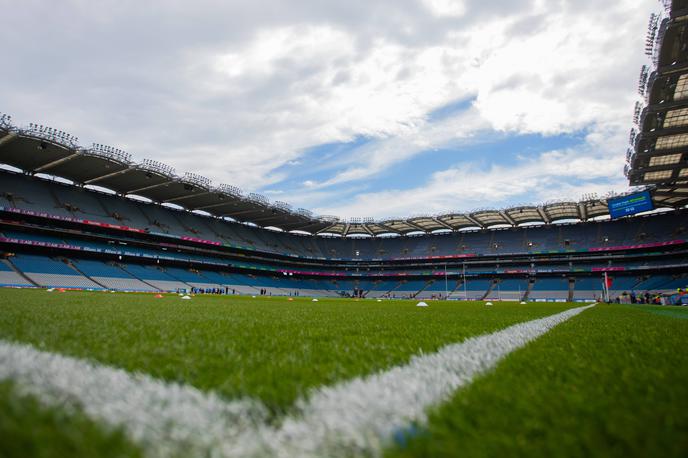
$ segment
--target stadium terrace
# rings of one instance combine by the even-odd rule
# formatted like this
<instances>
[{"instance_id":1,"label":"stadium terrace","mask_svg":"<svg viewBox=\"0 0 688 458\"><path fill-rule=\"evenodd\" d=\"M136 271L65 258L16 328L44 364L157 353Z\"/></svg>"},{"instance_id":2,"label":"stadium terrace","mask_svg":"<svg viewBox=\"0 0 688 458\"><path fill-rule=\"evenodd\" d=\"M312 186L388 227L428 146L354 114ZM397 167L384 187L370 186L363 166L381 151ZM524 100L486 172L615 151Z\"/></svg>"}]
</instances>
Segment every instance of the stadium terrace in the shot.
<instances>
[{"instance_id":1,"label":"stadium terrace","mask_svg":"<svg viewBox=\"0 0 688 458\"><path fill-rule=\"evenodd\" d=\"M228 185L213 186L208 179L190 172L179 176L171 167L152 160L135 161L124 151L101 144L81 148L75 136L44 126L15 127L7 114L0 119L0 161L10 167L1 172L2 247L6 251L1 282L6 285L137 291L206 291L247 294L468 299L587 300L636 292L644 294L668 294L685 285L687 192L680 138L688 135L688 121L679 115L688 101L682 82L688 71L684 53L675 54L685 40L676 7L651 18L648 49L655 70L643 69L639 90L646 96L647 107L637 107L626 171L632 184L646 186L623 195L542 205L377 221L358 219L343 221L298 209ZM647 210L665 210L657 215Z\"/></svg>"}]
</instances>

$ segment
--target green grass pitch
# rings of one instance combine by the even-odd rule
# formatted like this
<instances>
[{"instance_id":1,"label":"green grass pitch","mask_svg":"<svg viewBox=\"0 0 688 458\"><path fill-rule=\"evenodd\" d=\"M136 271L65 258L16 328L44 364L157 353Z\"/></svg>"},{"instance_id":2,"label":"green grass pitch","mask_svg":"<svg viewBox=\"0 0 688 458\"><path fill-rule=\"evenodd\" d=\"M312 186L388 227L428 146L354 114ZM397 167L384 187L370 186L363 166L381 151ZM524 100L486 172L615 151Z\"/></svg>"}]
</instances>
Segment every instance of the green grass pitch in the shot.
<instances>
[{"instance_id":1,"label":"green grass pitch","mask_svg":"<svg viewBox=\"0 0 688 458\"><path fill-rule=\"evenodd\" d=\"M33 344L38 349L87 359L216 392L228 399L248 396L263 401L276 419L289 413L295 398L307 396L310 389L405 364L414 354L430 353L447 344L562 311L575 304L505 303L487 307L482 303L432 302L429 308L417 308L414 301L386 301L325 299L312 303L309 298L196 297L186 302L171 294L156 300L152 294L126 294L0 290L0 340ZM685 456L688 449L688 319L684 309L598 305L565 323L507 357L497 368L456 393L450 402L431 411L429 424L387 452L388 456ZM0 383L0 456L136 456L141 452L119 432L106 430L79 413L42 407L33 399L16 395L10 381Z\"/></svg>"}]
</instances>

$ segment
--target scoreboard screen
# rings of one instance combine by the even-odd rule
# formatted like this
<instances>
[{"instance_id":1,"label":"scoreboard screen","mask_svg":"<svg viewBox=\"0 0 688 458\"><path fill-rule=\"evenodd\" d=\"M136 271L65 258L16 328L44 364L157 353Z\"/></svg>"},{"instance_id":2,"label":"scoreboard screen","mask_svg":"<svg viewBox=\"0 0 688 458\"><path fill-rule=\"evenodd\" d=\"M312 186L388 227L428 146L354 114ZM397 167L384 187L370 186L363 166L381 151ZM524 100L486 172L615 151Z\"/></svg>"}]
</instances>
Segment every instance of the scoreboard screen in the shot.
<instances>
[{"instance_id":1,"label":"scoreboard screen","mask_svg":"<svg viewBox=\"0 0 688 458\"><path fill-rule=\"evenodd\" d=\"M653 210L654 207L649 190L608 200L608 208L612 219L614 219L639 213Z\"/></svg>"}]
</instances>

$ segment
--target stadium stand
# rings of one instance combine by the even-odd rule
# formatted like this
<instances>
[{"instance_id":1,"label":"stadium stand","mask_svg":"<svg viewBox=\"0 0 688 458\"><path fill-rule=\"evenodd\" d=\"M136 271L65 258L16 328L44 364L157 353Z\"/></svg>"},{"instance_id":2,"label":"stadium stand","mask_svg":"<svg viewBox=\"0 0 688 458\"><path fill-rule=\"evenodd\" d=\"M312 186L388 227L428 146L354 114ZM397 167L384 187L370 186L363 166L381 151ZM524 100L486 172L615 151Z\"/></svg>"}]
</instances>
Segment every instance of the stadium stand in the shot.
<instances>
[{"instance_id":1,"label":"stadium stand","mask_svg":"<svg viewBox=\"0 0 688 458\"><path fill-rule=\"evenodd\" d=\"M523 299L528 291L529 287L529 283L527 279L523 278L523 279L499 279L490 292L486 297L486 299L493 300L515 300L519 301Z\"/></svg>"},{"instance_id":2,"label":"stadium stand","mask_svg":"<svg viewBox=\"0 0 688 458\"><path fill-rule=\"evenodd\" d=\"M29 172L0 171L0 285L108 289L149 292L190 290L228 294L351 296L371 298L439 298L481 300L588 300L600 297L603 272L612 276L611 296L618 296L628 292L667 292L688 286L688 244L686 240L688 213L680 198L659 213L609 220L606 202L598 199L525 207L365 223L315 217L304 211L294 212L255 196L248 198L229 188L211 189L206 184L186 181L150 164L132 164L119 158L98 157L52 143L42 165L39 157L27 153L40 140L31 133L15 129L16 140L0 146L0 161ZM31 175L36 170L54 167L67 179L78 185ZM251 217L266 225L286 229L280 232L252 224ZM158 203L167 200L184 203L185 210ZM89 188L91 183L115 190L119 195ZM60 158L73 157L72 167L60 166ZM312 235L289 232L302 229Z\"/></svg>"},{"instance_id":3,"label":"stadium stand","mask_svg":"<svg viewBox=\"0 0 688 458\"><path fill-rule=\"evenodd\" d=\"M0 192L8 207L50 214L56 216L98 221L109 224L131 226L148 232L200 239L216 243L228 243L269 253L310 257L350 259L393 259L470 254L497 255L562 250L599 249L621 245L635 245L649 241L660 242L673 240L685 234L685 224L668 230L661 220L653 218L644 218L603 223L560 224L493 230L478 230L457 232L439 236L353 239L337 237L313 237L263 230L219 219L83 189L75 190L73 186L0 171Z\"/></svg>"},{"instance_id":4,"label":"stadium stand","mask_svg":"<svg viewBox=\"0 0 688 458\"><path fill-rule=\"evenodd\" d=\"M468 300L481 300L488 294L493 284L492 279L467 279L460 288L454 291L450 296L450 297Z\"/></svg>"},{"instance_id":5,"label":"stadium stand","mask_svg":"<svg viewBox=\"0 0 688 458\"><path fill-rule=\"evenodd\" d=\"M321 216L224 185L214 186L208 179L192 174L177 175L173 168L155 161L133 162L129 154L112 148L78 146L74 136L42 126L16 127L9 116L0 113L0 285L16 287L61 287L155 292L185 290L246 294L432 298L510 300L589 300L601 297L604 274L611 278L610 295L665 293L688 287L688 186L686 165L688 140L688 63L685 3L665 2L662 15L653 15L646 49L653 63L642 68L638 87L643 100L636 105L625 172L631 185L640 186L623 195L480 211L380 220L350 220ZM612 219L611 200L628 199L643 191L647 204L658 212Z\"/></svg>"},{"instance_id":6,"label":"stadium stand","mask_svg":"<svg viewBox=\"0 0 688 458\"><path fill-rule=\"evenodd\" d=\"M529 299L536 300L543 300L552 299L565 301L565 300L569 299L569 293L570 287L568 278L544 278L542 279L536 279L529 295Z\"/></svg>"},{"instance_id":7,"label":"stadium stand","mask_svg":"<svg viewBox=\"0 0 688 458\"><path fill-rule=\"evenodd\" d=\"M573 300L593 300L601 298L603 294L603 282L602 278L576 278L574 281L574 289Z\"/></svg>"},{"instance_id":8,"label":"stadium stand","mask_svg":"<svg viewBox=\"0 0 688 458\"><path fill-rule=\"evenodd\" d=\"M84 260L74 261L75 266L81 273L92 281L108 289L130 291L158 291L158 289L147 283L134 277L119 266L101 261Z\"/></svg>"},{"instance_id":9,"label":"stadium stand","mask_svg":"<svg viewBox=\"0 0 688 458\"><path fill-rule=\"evenodd\" d=\"M162 269L157 268L153 266L140 265L136 264L127 264L121 266L122 270L127 273L132 277L141 281L157 290L164 291L172 291L185 290L189 288L189 285L176 280L170 276Z\"/></svg>"},{"instance_id":10,"label":"stadium stand","mask_svg":"<svg viewBox=\"0 0 688 458\"><path fill-rule=\"evenodd\" d=\"M51 288L71 288L102 289L102 286L81 275L66 262L44 256L39 256L23 254L12 258L10 262L28 278L32 282L38 285Z\"/></svg>"},{"instance_id":11,"label":"stadium stand","mask_svg":"<svg viewBox=\"0 0 688 458\"><path fill-rule=\"evenodd\" d=\"M19 273L17 271L7 260L2 260L0 263L0 285L4 286L17 287L25 287L34 286L31 282Z\"/></svg>"}]
</instances>

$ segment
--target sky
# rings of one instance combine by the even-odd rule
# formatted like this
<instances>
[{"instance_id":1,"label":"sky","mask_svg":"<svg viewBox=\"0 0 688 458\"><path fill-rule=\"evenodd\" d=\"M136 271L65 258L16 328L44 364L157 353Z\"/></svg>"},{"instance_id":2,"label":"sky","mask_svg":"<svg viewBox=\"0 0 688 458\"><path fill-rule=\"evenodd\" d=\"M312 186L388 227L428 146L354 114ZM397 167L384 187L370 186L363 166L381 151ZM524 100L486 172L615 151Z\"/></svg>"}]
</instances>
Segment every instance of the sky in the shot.
<instances>
[{"instance_id":1,"label":"sky","mask_svg":"<svg viewBox=\"0 0 688 458\"><path fill-rule=\"evenodd\" d=\"M138 161L148 158L210 178L216 184L225 183L328 216L389 218L531 204L627 190L623 169L640 67L647 61L643 53L648 16L659 8L655 0L362 0L198 0L194 1L66 0L60 2L0 0L4 14L0 37L4 45L0 83L0 111L12 115L17 126L35 122L76 134L84 147L97 142L126 150Z\"/></svg>"}]
</instances>

